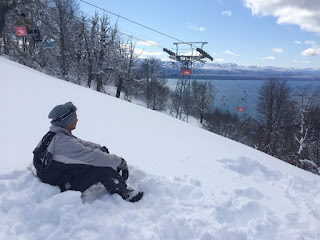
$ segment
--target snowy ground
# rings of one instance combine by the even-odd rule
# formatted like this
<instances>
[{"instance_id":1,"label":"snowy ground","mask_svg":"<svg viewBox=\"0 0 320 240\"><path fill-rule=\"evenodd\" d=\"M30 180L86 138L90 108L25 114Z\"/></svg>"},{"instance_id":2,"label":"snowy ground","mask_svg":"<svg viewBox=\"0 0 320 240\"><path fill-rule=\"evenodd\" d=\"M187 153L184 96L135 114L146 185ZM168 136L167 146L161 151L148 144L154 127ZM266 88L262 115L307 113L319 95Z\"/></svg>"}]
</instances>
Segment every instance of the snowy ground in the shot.
<instances>
[{"instance_id":1,"label":"snowy ground","mask_svg":"<svg viewBox=\"0 0 320 240\"><path fill-rule=\"evenodd\" d=\"M231 240L259 239L263 240L278 239L298 240L320 239L320 178L253 149L165 115L88 89L53 78L0 57L0 107L1 111L0 124L0 153L1 159L0 182L0 239L123 239L153 239L166 240L170 239ZM117 195L108 195L101 185L97 185L87 191L83 196L78 192L59 193L58 188L41 183L28 168L32 159L32 151L40 139L48 130L49 124L48 113L55 105L71 101L78 107L78 125L73 134L83 139L106 145L110 151L123 157L128 161L131 175L128 182L131 187L142 189L146 193L141 201L133 204L124 201Z\"/></svg>"}]
</instances>

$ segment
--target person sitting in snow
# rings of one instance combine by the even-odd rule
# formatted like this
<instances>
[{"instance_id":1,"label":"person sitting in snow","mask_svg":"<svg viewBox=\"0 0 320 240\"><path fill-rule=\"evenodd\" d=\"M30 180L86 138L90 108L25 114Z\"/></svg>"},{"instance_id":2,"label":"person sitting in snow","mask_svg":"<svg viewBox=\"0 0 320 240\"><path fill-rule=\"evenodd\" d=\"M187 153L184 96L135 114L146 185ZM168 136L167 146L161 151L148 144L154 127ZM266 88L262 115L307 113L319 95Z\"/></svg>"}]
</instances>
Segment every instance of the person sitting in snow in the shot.
<instances>
[{"instance_id":1,"label":"person sitting in snow","mask_svg":"<svg viewBox=\"0 0 320 240\"><path fill-rule=\"evenodd\" d=\"M143 194L142 192L138 192L127 188L126 181L129 176L128 166L124 159L114 154L110 154L107 148L94 143L82 140L74 136L72 132L76 127L78 121L76 112L77 108L70 101L64 104L55 106L51 111L48 116L52 120L50 130L42 139L33 152L34 154L33 163L36 169L37 176L45 183L60 187L61 191L72 190L83 192L91 186L97 183L102 183L110 194L118 193L123 199L131 202L135 202L140 200Z\"/></svg>"}]
</instances>

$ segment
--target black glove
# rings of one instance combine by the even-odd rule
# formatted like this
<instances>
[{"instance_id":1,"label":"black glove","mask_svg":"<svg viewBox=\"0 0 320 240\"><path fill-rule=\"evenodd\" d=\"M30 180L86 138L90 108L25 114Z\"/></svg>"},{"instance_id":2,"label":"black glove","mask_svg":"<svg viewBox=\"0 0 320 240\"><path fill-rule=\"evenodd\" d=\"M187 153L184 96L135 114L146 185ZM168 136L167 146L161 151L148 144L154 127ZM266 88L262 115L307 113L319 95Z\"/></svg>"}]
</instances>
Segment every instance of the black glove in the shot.
<instances>
[{"instance_id":1,"label":"black glove","mask_svg":"<svg viewBox=\"0 0 320 240\"><path fill-rule=\"evenodd\" d=\"M109 154L109 150L104 146L99 149L103 152L105 152Z\"/></svg>"},{"instance_id":2,"label":"black glove","mask_svg":"<svg viewBox=\"0 0 320 240\"><path fill-rule=\"evenodd\" d=\"M122 157L122 161L121 163L117 168L118 173L120 173L121 170L122 172L122 176L126 181L129 177L129 173L127 163Z\"/></svg>"}]
</instances>

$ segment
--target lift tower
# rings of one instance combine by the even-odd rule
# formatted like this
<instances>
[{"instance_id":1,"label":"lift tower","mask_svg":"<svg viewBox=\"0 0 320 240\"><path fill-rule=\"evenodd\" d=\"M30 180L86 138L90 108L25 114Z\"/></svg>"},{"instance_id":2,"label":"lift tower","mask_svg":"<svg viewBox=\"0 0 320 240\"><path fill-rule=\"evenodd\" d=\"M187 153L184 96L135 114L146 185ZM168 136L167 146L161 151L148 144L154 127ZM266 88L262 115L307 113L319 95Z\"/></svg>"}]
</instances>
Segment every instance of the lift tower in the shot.
<instances>
[{"instance_id":1,"label":"lift tower","mask_svg":"<svg viewBox=\"0 0 320 240\"><path fill-rule=\"evenodd\" d=\"M208 42L180 42L178 43L174 43L176 46L176 52L171 51L165 48L162 50L168 53L170 58L180 63L180 70L178 73L178 79L173 100L170 111L170 115L184 121L188 122L189 111L190 103L190 79L193 72L193 63L198 61L204 63L203 58L209 58L212 62L213 58L208 54L202 50L203 46ZM195 48L194 45L200 45L200 48Z\"/></svg>"}]
</instances>

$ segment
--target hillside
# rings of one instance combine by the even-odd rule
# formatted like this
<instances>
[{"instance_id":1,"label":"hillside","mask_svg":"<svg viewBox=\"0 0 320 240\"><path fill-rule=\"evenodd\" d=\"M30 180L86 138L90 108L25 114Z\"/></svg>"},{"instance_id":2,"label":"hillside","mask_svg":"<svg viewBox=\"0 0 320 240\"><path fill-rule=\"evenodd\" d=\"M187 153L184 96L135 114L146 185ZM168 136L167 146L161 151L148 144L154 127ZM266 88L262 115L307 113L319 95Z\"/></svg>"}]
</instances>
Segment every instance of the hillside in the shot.
<instances>
[{"instance_id":1,"label":"hillside","mask_svg":"<svg viewBox=\"0 0 320 240\"><path fill-rule=\"evenodd\" d=\"M1 84L0 93L1 162L0 179L0 239L134 239L175 239L228 240L261 239L265 240L276 239L320 239L320 178L256 150L165 115L83 87L62 81L0 57ZM108 195L99 184L87 191L83 196L78 192L59 193L58 188L41 183L29 169L32 159L32 151L41 138L48 130L49 124L48 113L55 105L71 101L76 105L79 122L73 134L80 138L106 145L110 151L126 159L131 173L128 184L145 192L144 198L139 202L134 204L123 201L118 195Z\"/></svg>"}]
</instances>

